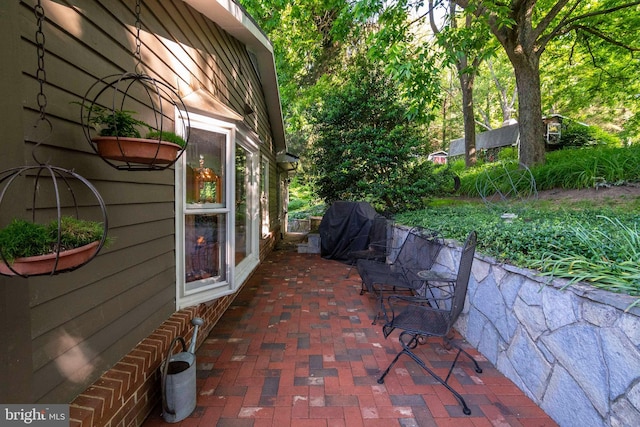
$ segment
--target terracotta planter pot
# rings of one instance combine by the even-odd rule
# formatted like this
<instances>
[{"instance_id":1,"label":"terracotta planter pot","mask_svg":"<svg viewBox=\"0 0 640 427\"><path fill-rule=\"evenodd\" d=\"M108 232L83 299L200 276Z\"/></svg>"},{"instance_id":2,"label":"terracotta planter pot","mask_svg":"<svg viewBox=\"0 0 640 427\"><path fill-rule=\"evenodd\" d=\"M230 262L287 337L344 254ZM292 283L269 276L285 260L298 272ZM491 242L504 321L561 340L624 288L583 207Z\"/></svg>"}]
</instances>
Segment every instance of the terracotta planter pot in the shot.
<instances>
[{"instance_id":1,"label":"terracotta planter pot","mask_svg":"<svg viewBox=\"0 0 640 427\"><path fill-rule=\"evenodd\" d=\"M15 272L10 269L4 262L0 262L0 274L12 276L18 274L24 276L51 274L54 269L56 258L56 253L22 258L16 258L11 266ZM59 272L79 266L91 259L96 254L96 249L100 242L96 241L81 247L61 252L60 252L57 265L54 271Z\"/></svg>"},{"instance_id":2,"label":"terracotta planter pot","mask_svg":"<svg viewBox=\"0 0 640 427\"><path fill-rule=\"evenodd\" d=\"M102 137L94 137L92 140L97 146L97 150L100 156L106 159L132 163L149 164L168 164L175 161L178 153L182 148L179 145L155 139L131 138L110 136Z\"/></svg>"}]
</instances>

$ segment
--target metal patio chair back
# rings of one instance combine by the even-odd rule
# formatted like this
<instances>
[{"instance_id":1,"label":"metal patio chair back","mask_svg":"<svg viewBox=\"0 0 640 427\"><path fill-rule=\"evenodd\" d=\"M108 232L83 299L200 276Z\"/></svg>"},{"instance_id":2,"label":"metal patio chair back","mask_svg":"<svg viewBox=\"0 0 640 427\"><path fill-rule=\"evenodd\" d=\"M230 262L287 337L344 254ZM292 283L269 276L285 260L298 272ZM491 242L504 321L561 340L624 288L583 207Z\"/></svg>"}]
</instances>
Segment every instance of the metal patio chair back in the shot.
<instances>
[{"instance_id":1,"label":"metal patio chair back","mask_svg":"<svg viewBox=\"0 0 640 427\"><path fill-rule=\"evenodd\" d=\"M390 292L416 292L425 282L417 276L417 272L431 269L440 251L445 243L439 232L418 227L414 227L408 233L398 253L393 262L389 263L360 259L357 263L357 268L362 280L361 294L367 291L377 296L379 309L373 321L374 325L381 314L386 320L386 310L384 302L384 295Z\"/></svg>"},{"instance_id":2,"label":"metal patio chair back","mask_svg":"<svg viewBox=\"0 0 640 427\"><path fill-rule=\"evenodd\" d=\"M353 268L357 263L357 261L361 259L384 263L387 259L393 249L392 245L393 241L393 233L394 221L380 215L374 218L369 232L368 236L358 236L353 242L355 247L363 247L362 242L356 241L366 238L367 240L365 249L349 251L348 255L350 267L346 276L348 278Z\"/></svg>"},{"instance_id":3,"label":"metal patio chair back","mask_svg":"<svg viewBox=\"0 0 640 427\"><path fill-rule=\"evenodd\" d=\"M399 337L402 348L378 380L380 384L384 383L384 379L402 354L408 355L421 367L449 390L459 401L465 414L469 415L471 412L462 396L447 383L461 353L466 355L474 364L476 372L482 372L476 360L458 344L449 339L453 326L463 309L473 262L477 240L477 233L473 230L468 236L462 251L452 296L445 298L445 304L449 308L443 309L435 307L433 298L393 295L388 298L392 313L392 317L383 327L383 333L386 339L395 329L401 330ZM437 375L413 350L429 336L442 337L448 345L458 350L447 374L444 379Z\"/></svg>"}]
</instances>

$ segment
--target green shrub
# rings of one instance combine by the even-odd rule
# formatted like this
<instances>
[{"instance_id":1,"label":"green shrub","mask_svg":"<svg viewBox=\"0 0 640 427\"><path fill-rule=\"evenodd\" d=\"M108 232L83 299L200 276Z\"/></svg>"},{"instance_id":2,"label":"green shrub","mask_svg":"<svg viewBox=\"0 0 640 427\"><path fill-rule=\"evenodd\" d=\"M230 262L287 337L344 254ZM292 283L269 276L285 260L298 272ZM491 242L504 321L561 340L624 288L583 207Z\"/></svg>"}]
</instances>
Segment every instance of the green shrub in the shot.
<instances>
[{"instance_id":1,"label":"green shrub","mask_svg":"<svg viewBox=\"0 0 640 427\"><path fill-rule=\"evenodd\" d=\"M598 186L640 181L640 145L632 145L627 147L615 147L603 146L583 148L568 148L547 153L545 164L531 168L537 190L541 190L557 188L593 188ZM514 162L495 162L460 171L461 187L458 193L476 197L479 196L478 188L487 188L487 181L493 181L504 184L511 184L505 178L505 168L509 171L517 167ZM518 186L526 188L529 183L525 180L519 180Z\"/></svg>"},{"instance_id":2,"label":"green shrub","mask_svg":"<svg viewBox=\"0 0 640 427\"><path fill-rule=\"evenodd\" d=\"M561 135L558 146L563 148L570 147L589 147L601 145L612 146L620 146L621 142L619 137L610 134L596 126L588 126L572 120L565 120L562 125Z\"/></svg>"},{"instance_id":3,"label":"green shrub","mask_svg":"<svg viewBox=\"0 0 640 427\"><path fill-rule=\"evenodd\" d=\"M498 160L501 161L517 161L518 159L518 151L516 147L503 147L498 153Z\"/></svg>"}]
</instances>

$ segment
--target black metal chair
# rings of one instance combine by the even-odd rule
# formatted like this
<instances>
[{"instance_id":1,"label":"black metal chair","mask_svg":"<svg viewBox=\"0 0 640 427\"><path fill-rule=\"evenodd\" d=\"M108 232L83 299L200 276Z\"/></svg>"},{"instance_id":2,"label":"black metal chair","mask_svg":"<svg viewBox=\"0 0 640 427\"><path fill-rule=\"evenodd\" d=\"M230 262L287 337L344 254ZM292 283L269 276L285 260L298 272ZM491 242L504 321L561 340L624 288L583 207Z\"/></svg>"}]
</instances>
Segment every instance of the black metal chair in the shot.
<instances>
[{"instance_id":1,"label":"black metal chair","mask_svg":"<svg viewBox=\"0 0 640 427\"><path fill-rule=\"evenodd\" d=\"M378 380L378 384L383 384L386 376L402 354L408 355L421 367L454 394L462 406L463 412L468 416L471 412L462 396L447 383L461 353L465 354L474 364L476 372L481 373L481 369L473 357L448 337L453 326L463 309L474 256L477 238L476 232L472 231L468 236L461 255L456 279L452 296L442 299L449 308L443 309L433 307L433 298L393 295L388 298L392 313L392 318L383 327L383 333L386 339L396 329L402 330L398 338L403 347ZM447 344L458 350L447 375L444 379L439 376L430 368L412 351L428 336L442 337Z\"/></svg>"},{"instance_id":2,"label":"black metal chair","mask_svg":"<svg viewBox=\"0 0 640 427\"><path fill-rule=\"evenodd\" d=\"M374 218L368 236L360 236L354 239L354 247L362 247L363 245L357 240L367 239L366 245L365 249L350 251L348 255L350 267L347 273L346 278L350 276L351 271L356 264L361 259L384 263L392 250L392 234L394 222L380 215Z\"/></svg>"},{"instance_id":3,"label":"black metal chair","mask_svg":"<svg viewBox=\"0 0 640 427\"><path fill-rule=\"evenodd\" d=\"M390 292L394 293L405 291L412 293L418 292L425 285L425 280L419 277L417 273L431 269L443 245L444 241L439 232L418 227L414 227L408 233L393 263L387 263L361 259L357 263L357 268L362 280L361 294L367 291L377 296L379 310L371 324L375 324L380 315L387 318L384 296Z\"/></svg>"}]
</instances>

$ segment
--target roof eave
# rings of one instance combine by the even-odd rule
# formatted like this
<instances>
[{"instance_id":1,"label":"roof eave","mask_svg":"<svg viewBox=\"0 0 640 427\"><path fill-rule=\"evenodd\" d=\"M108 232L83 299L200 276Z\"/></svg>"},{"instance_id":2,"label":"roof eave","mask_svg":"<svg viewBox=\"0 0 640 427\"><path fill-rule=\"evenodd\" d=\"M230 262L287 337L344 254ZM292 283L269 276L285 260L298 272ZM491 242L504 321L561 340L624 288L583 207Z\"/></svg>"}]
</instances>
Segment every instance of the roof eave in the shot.
<instances>
[{"instance_id":1,"label":"roof eave","mask_svg":"<svg viewBox=\"0 0 640 427\"><path fill-rule=\"evenodd\" d=\"M243 43L256 55L270 121L276 153L286 152L286 143L284 131L284 127L273 48L268 38L240 5L231 0L182 0L220 26L224 30Z\"/></svg>"}]
</instances>

